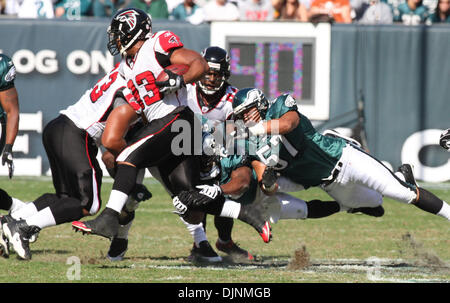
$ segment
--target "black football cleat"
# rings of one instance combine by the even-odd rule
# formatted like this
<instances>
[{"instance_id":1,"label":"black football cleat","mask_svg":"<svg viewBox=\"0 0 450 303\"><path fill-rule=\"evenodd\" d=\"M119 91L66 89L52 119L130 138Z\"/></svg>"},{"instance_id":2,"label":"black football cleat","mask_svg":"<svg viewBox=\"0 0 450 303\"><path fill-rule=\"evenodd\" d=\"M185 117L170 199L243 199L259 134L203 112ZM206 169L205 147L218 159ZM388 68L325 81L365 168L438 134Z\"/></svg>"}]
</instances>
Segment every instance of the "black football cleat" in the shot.
<instances>
[{"instance_id":1,"label":"black football cleat","mask_svg":"<svg viewBox=\"0 0 450 303\"><path fill-rule=\"evenodd\" d=\"M240 212L238 216L238 219L252 226L260 235L265 243L270 243L272 236L271 231L271 227L268 221L265 220L262 214L259 209L254 207L250 204L242 204Z\"/></svg>"},{"instance_id":2,"label":"black football cleat","mask_svg":"<svg viewBox=\"0 0 450 303\"><path fill-rule=\"evenodd\" d=\"M217 240L215 245L218 250L223 252L229 255L233 260L233 261L238 262L242 261L244 262L253 261L254 259L253 255L246 250L239 247L233 240L227 241L229 242L224 242Z\"/></svg>"},{"instance_id":3,"label":"black football cleat","mask_svg":"<svg viewBox=\"0 0 450 303\"><path fill-rule=\"evenodd\" d=\"M0 255L4 257L4 258L8 258L9 256L9 241L5 234L4 235L3 227L4 225L13 221L15 220L9 215L4 215L0 217Z\"/></svg>"},{"instance_id":4,"label":"black football cleat","mask_svg":"<svg viewBox=\"0 0 450 303\"><path fill-rule=\"evenodd\" d=\"M16 220L5 224L3 227L4 232L9 242L13 247L14 250L18 255L21 259L27 260L31 260L31 251L29 247L29 240L32 235L40 231L40 228L36 226L31 226L27 224L25 220Z\"/></svg>"},{"instance_id":5,"label":"black football cleat","mask_svg":"<svg viewBox=\"0 0 450 303\"><path fill-rule=\"evenodd\" d=\"M206 240L199 242L199 247L196 246L194 242L193 247L190 256L188 257L188 261L192 262L207 263L217 263L222 261L222 259L213 249L210 244L207 240Z\"/></svg>"},{"instance_id":6,"label":"black football cleat","mask_svg":"<svg viewBox=\"0 0 450 303\"><path fill-rule=\"evenodd\" d=\"M92 234L101 236L107 238L111 240L117 235L120 224L119 221L119 213L114 210L110 208L105 208L95 219L83 222L79 221L73 221L72 226L75 231L80 231L84 234Z\"/></svg>"},{"instance_id":7,"label":"black football cleat","mask_svg":"<svg viewBox=\"0 0 450 303\"><path fill-rule=\"evenodd\" d=\"M406 182L417 187L419 187L414 177L412 166L409 164L402 164L397 170L397 172L400 172L405 178L405 182Z\"/></svg>"}]
</instances>

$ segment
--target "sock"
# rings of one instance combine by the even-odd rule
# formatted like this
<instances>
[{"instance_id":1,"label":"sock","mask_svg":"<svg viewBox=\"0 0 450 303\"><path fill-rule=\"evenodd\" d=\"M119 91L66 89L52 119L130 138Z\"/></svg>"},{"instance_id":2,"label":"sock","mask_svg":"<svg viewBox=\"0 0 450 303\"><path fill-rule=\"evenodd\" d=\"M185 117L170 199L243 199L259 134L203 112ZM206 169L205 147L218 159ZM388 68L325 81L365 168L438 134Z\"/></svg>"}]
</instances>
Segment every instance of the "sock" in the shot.
<instances>
[{"instance_id":1,"label":"sock","mask_svg":"<svg viewBox=\"0 0 450 303\"><path fill-rule=\"evenodd\" d=\"M20 219L20 218L24 219L29 217L35 214L39 211L54 204L59 202L60 198L55 194L46 193L38 197L34 202L26 203L20 207L11 214L14 219ZM18 202L18 207L20 204ZM14 199L13 202L14 205Z\"/></svg>"},{"instance_id":2,"label":"sock","mask_svg":"<svg viewBox=\"0 0 450 303\"><path fill-rule=\"evenodd\" d=\"M344 208L349 209L348 207L344 207L337 202L335 201L328 201L312 200L308 202L307 203L307 218L321 218L329 216L340 211Z\"/></svg>"},{"instance_id":3,"label":"sock","mask_svg":"<svg viewBox=\"0 0 450 303\"><path fill-rule=\"evenodd\" d=\"M202 223L196 224L191 224L187 222L181 217L180 216L181 221L185 224L188 230L193 238L194 242L197 247L199 247L199 243L206 240L207 242L207 237L205 232L203 228L203 224Z\"/></svg>"},{"instance_id":4,"label":"sock","mask_svg":"<svg viewBox=\"0 0 450 303\"><path fill-rule=\"evenodd\" d=\"M444 201L443 200L443 205L441 209L437 214L438 215L442 217L448 219L446 220L450 220L450 208L449 204L448 204Z\"/></svg>"},{"instance_id":5,"label":"sock","mask_svg":"<svg viewBox=\"0 0 450 303\"><path fill-rule=\"evenodd\" d=\"M138 169L132 166L123 164L119 164L117 167L117 173L114 182L112 190L106 207L110 208L119 213L120 213L136 183Z\"/></svg>"},{"instance_id":6,"label":"sock","mask_svg":"<svg viewBox=\"0 0 450 303\"><path fill-rule=\"evenodd\" d=\"M224 204L221 211L220 216L225 217L227 217L237 219L239 215L241 208L241 204L230 200L226 200L224 203Z\"/></svg>"},{"instance_id":7,"label":"sock","mask_svg":"<svg viewBox=\"0 0 450 303\"><path fill-rule=\"evenodd\" d=\"M434 214L438 214L443 208L444 204L446 204L446 203L430 192L422 188L418 187L418 197L416 201L411 203L421 209L427 212ZM444 211L445 213L445 208Z\"/></svg>"},{"instance_id":8,"label":"sock","mask_svg":"<svg viewBox=\"0 0 450 303\"><path fill-rule=\"evenodd\" d=\"M53 215L51 209L50 211L50 207L48 207L38 212L30 217L26 219L26 223L31 226L33 226L31 225L37 226L42 229L51 226L55 226L56 222Z\"/></svg>"},{"instance_id":9,"label":"sock","mask_svg":"<svg viewBox=\"0 0 450 303\"><path fill-rule=\"evenodd\" d=\"M60 199L57 203L54 203L47 207L50 209L54 219L57 225L70 222L81 219L84 215L83 214L83 208L81 204L81 201L75 198L71 197L65 197Z\"/></svg>"},{"instance_id":10,"label":"sock","mask_svg":"<svg viewBox=\"0 0 450 303\"><path fill-rule=\"evenodd\" d=\"M121 212L123 207L127 201L128 197L128 195L120 191L116 190L112 190L110 196L110 197L106 205L107 208L110 208L119 213Z\"/></svg>"},{"instance_id":11,"label":"sock","mask_svg":"<svg viewBox=\"0 0 450 303\"><path fill-rule=\"evenodd\" d=\"M12 197L12 204L10 208L10 212L13 213L17 211L23 207L27 205L28 204L16 198Z\"/></svg>"},{"instance_id":12,"label":"sock","mask_svg":"<svg viewBox=\"0 0 450 303\"><path fill-rule=\"evenodd\" d=\"M34 202L31 202L24 205L24 206L17 210L11 213L11 215L14 219L18 220L21 219L25 219L37 213L39 211L38 210L34 204Z\"/></svg>"},{"instance_id":13,"label":"sock","mask_svg":"<svg viewBox=\"0 0 450 303\"><path fill-rule=\"evenodd\" d=\"M227 242L231 240L231 236L232 230L234 224L234 220L231 218L222 217L218 216L214 216L214 223L216 228L218 232L218 237L225 242Z\"/></svg>"}]
</instances>

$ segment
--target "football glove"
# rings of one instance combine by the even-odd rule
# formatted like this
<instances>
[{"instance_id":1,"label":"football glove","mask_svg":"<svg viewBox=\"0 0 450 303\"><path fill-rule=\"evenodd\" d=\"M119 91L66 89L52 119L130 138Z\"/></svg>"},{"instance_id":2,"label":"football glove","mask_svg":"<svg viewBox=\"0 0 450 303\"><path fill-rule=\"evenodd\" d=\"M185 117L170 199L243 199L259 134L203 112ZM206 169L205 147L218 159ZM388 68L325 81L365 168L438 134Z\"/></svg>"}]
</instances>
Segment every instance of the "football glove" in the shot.
<instances>
[{"instance_id":1,"label":"football glove","mask_svg":"<svg viewBox=\"0 0 450 303\"><path fill-rule=\"evenodd\" d=\"M200 185L196 187L201 191L196 190L182 191L177 197L179 201L173 201L174 205L181 213L185 208L181 205L175 205L175 202L180 202L188 208L201 209L206 206L218 200L218 198L223 197L221 188L217 185Z\"/></svg>"},{"instance_id":2,"label":"football glove","mask_svg":"<svg viewBox=\"0 0 450 303\"><path fill-rule=\"evenodd\" d=\"M2 165L4 166L6 162L9 172L9 178L12 178L14 170L13 158L12 151L12 144L6 144L3 152L2 159Z\"/></svg>"},{"instance_id":3,"label":"football glove","mask_svg":"<svg viewBox=\"0 0 450 303\"><path fill-rule=\"evenodd\" d=\"M169 70L165 69L167 70L164 70L169 77L166 81L156 81L155 84L159 87L159 91L164 94L170 94L176 91L181 88L186 86L182 75L178 75Z\"/></svg>"},{"instance_id":4,"label":"football glove","mask_svg":"<svg viewBox=\"0 0 450 303\"><path fill-rule=\"evenodd\" d=\"M173 204L176 210L172 212L181 216L185 214L188 208L180 199L177 195L173 199ZM187 192L181 192L180 195L182 195ZM184 198L184 201L186 201L186 199L184 196L181 198Z\"/></svg>"},{"instance_id":5,"label":"football glove","mask_svg":"<svg viewBox=\"0 0 450 303\"><path fill-rule=\"evenodd\" d=\"M450 128L446 130L440 135L440 139L439 142L440 146L449 151L450 151Z\"/></svg>"},{"instance_id":6,"label":"football glove","mask_svg":"<svg viewBox=\"0 0 450 303\"><path fill-rule=\"evenodd\" d=\"M136 184L134 188L130 194L137 202L141 202L150 199L152 196L151 192L142 184Z\"/></svg>"},{"instance_id":7,"label":"football glove","mask_svg":"<svg viewBox=\"0 0 450 303\"><path fill-rule=\"evenodd\" d=\"M262 178L261 183L263 187L263 189L270 192L274 190L276 185L277 180L280 174L272 167L269 167L269 166L265 168Z\"/></svg>"}]
</instances>

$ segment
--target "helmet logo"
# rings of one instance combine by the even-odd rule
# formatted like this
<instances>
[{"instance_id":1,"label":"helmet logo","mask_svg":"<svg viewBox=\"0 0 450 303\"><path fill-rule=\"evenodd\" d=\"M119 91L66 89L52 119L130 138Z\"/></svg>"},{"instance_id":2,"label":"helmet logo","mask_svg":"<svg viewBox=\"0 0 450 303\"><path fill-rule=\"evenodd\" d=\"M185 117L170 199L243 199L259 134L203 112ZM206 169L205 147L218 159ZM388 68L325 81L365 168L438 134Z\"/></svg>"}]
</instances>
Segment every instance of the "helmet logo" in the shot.
<instances>
[{"instance_id":1,"label":"helmet logo","mask_svg":"<svg viewBox=\"0 0 450 303\"><path fill-rule=\"evenodd\" d=\"M140 14L134 10L127 10L116 17L116 21L117 20L121 22L125 22L129 25L130 29L134 29L137 23L137 18L136 16Z\"/></svg>"},{"instance_id":2,"label":"helmet logo","mask_svg":"<svg viewBox=\"0 0 450 303\"><path fill-rule=\"evenodd\" d=\"M253 90L248 91L247 96L247 100L250 102L248 103L259 102L262 98L262 92L260 90L256 89L251 89Z\"/></svg>"}]
</instances>

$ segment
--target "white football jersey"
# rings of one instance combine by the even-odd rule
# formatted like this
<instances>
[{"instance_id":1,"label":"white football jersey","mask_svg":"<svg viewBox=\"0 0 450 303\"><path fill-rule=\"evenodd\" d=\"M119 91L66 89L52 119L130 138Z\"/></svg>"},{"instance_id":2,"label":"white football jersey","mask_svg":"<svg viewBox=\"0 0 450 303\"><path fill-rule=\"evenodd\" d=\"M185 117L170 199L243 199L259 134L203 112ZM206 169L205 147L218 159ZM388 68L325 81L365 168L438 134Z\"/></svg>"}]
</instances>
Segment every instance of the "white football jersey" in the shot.
<instances>
[{"instance_id":1,"label":"white football jersey","mask_svg":"<svg viewBox=\"0 0 450 303\"><path fill-rule=\"evenodd\" d=\"M201 105L201 96L198 95L197 88L197 84L187 84L187 97L186 104L195 114L201 114L205 118L209 120L224 122L230 117L233 111L232 102L234 97L238 90L236 87L229 85L226 89L224 94L220 100L215 107L211 108Z\"/></svg>"},{"instance_id":2,"label":"white football jersey","mask_svg":"<svg viewBox=\"0 0 450 303\"><path fill-rule=\"evenodd\" d=\"M119 74L118 69L118 66L106 74L103 78L98 81L94 87L86 91L76 103L59 112L63 114L73 121L76 126L87 131L87 133L97 141L100 139L105 127L106 121L109 114L112 110L114 106L114 97L117 91L126 87L126 82Z\"/></svg>"},{"instance_id":3,"label":"white football jersey","mask_svg":"<svg viewBox=\"0 0 450 303\"><path fill-rule=\"evenodd\" d=\"M183 88L174 93L163 96L160 93L155 81L158 76L164 69L163 65L170 65L169 53L175 48L182 47L183 45L179 38L173 33L169 31L160 31L155 33L149 38L144 43L137 54L133 59L126 58L121 61L120 70L126 80L130 94L125 96L129 103L137 113L143 112L148 121L164 117L181 104L181 99L186 98L186 88Z\"/></svg>"}]
</instances>

